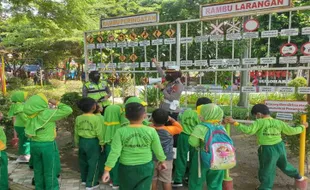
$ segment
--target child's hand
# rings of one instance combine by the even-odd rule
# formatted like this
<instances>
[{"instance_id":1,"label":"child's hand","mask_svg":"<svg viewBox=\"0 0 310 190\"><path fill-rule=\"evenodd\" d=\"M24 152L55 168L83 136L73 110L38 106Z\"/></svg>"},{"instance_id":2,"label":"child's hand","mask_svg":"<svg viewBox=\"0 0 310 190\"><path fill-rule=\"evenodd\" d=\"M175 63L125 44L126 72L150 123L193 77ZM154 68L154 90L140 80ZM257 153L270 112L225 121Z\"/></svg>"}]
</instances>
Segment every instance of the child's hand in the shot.
<instances>
[{"instance_id":1,"label":"child's hand","mask_svg":"<svg viewBox=\"0 0 310 190\"><path fill-rule=\"evenodd\" d=\"M303 124L302 125L306 127L304 128L308 128L309 125L308 122L303 122Z\"/></svg>"},{"instance_id":2,"label":"child's hand","mask_svg":"<svg viewBox=\"0 0 310 190\"><path fill-rule=\"evenodd\" d=\"M101 152L105 151L104 150L104 145L101 145Z\"/></svg>"},{"instance_id":3,"label":"child's hand","mask_svg":"<svg viewBox=\"0 0 310 190\"><path fill-rule=\"evenodd\" d=\"M152 62L155 63L157 63L157 59L156 58L152 58Z\"/></svg>"},{"instance_id":4,"label":"child's hand","mask_svg":"<svg viewBox=\"0 0 310 190\"><path fill-rule=\"evenodd\" d=\"M169 121L172 123L176 121L176 120L169 116L168 118L168 122Z\"/></svg>"},{"instance_id":5,"label":"child's hand","mask_svg":"<svg viewBox=\"0 0 310 190\"><path fill-rule=\"evenodd\" d=\"M168 169L168 168L165 162L160 162L157 167L158 170L163 171Z\"/></svg>"},{"instance_id":6,"label":"child's hand","mask_svg":"<svg viewBox=\"0 0 310 190\"><path fill-rule=\"evenodd\" d=\"M105 171L102 177L103 184L104 183L105 183L109 182L110 178L110 173L107 171Z\"/></svg>"},{"instance_id":7,"label":"child's hand","mask_svg":"<svg viewBox=\"0 0 310 190\"><path fill-rule=\"evenodd\" d=\"M231 117L227 117L224 119L224 123L227 124L232 124L232 126L235 122L235 120Z\"/></svg>"}]
</instances>

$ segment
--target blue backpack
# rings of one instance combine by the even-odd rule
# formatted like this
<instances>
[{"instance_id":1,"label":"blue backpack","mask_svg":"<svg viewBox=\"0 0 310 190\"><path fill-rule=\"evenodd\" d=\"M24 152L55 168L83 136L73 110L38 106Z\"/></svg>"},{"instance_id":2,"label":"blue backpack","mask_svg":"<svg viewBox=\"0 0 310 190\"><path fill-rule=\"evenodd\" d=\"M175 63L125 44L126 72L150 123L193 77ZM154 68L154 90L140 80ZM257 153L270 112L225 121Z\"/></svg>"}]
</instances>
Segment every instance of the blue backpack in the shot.
<instances>
[{"instance_id":1,"label":"blue backpack","mask_svg":"<svg viewBox=\"0 0 310 190\"><path fill-rule=\"evenodd\" d=\"M209 123L202 123L202 125L208 128L208 131L205 137L204 142L204 148L202 152L201 153L201 159L204 167L208 169L215 170L224 170L233 168L236 164L235 148L234 147L232 139L228 136L224 127L220 125L219 126L215 126Z\"/></svg>"}]
</instances>

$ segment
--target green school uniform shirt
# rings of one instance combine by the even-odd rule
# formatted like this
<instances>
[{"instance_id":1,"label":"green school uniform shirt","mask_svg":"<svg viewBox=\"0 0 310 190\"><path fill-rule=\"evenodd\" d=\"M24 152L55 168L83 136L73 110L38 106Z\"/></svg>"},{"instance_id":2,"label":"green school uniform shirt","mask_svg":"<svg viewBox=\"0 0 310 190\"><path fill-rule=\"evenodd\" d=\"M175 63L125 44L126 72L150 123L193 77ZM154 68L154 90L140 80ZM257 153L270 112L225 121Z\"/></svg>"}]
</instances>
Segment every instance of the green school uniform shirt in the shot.
<instances>
[{"instance_id":1,"label":"green school uniform shirt","mask_svg":"<svg viewBox=\"0 0 310 190\"><path fill-rule=\"evenodd\" d=\"M105 109L104 116L104 123L103 127L104 143L105 143L111 144L113 138L115 134L118 129L125 125L124 123L126 122L124 119L122 109L119 105L110 105Z\"/></svg>"},{"instance_id":2,"label":"green school uniform shirt","mask_svg":"<svg viewBox=\"0 0 310 190\"><path fill-rule=\"evenodd\" d=\"M114 167L119 157L120 164L127 165L131 166L144 164L152 161L152 150L159 161L165 161L166 157L163 151L160 141L159 137L155 129L147 126L141 125L131 125L129 126L123 127L116 131L116 133L113 139L111 147L111 151L108 157L107 161L105 165L105 170L110 171Z\"/></svg>"},{"instance_id":3,"label":"green school uniform shirt","mask_svg":"<svg viewBox=\"0 0 310 190\"><path fill-rule=\"evenodd\" d=\"M101 118L97 115L93 114L84 114L79 116L78 116L75 121L75 133L74 137L75 143L77 146L79 143L79 137L88 138L98 138L99 142L100 145L104 145L103 125L102 120L103 117L100 114Z\"/></svg>"},{"instance_id":4,"label":"green school uniform shirt","mask_svg":"<svg viewBox=\"0 0 310 190\"><path fill-rule=\"evenodd\" d=\"M202 125L198 125L194 127L194 129L191 134L189 138L189 144L193 147L197 148L201 148L203 149L205 137L208 131L208 128Z\"/></svg>"},{"instance_id":5,"label":"green school uniform shirt","mask_svg":"<svg viewBox=\"0 0 310 190\"><path fill-rule=\"evenodd\" d=\"M248 126L237 123L235 125L237 129L238 130L246 134L252 135L256 134L258 143L260 145L274 145L279 143L283 140L281 134L283 133L287 135L294 135L299 134L303 131L305 127L301 125L294 127L289 126L288 124L282 121L268 117L270 118L259 119L255 121L252 125Z\"/></svg>"},{"instance_id":6,"label":"green school uniform shirt","mask_svg":"<svg viewBox=\"0 0 310 190\"><path fill-rule=\"evenodd\" d=\"M6 145L7 141L5 133L2 126L0 126L0 151L2 151L6 149Z\"/></svg>"},{"instance_id":7,"label":"green school uniform shirt","mask_svg":"<svg viewBox=\"0 0 310 190\"><path fill-rule=\"evenodd\" d=\"M181 124L183 128L183 130L182 132L188 135L190 135L193 131L195 127L196 126L201 122L198 116L198 114L196 110L188 109L184 111L183 114L180 115Z\"/></svg>"},{"instance_id":8,"label":"green school uniform shirt","mask_svg":"<svg viewBox=\"0 0 310 190\"><path fill-rule=\"evenodd\" d=\"M23 111L24 107L24 103L28 93L19 91L18 92L14 92L11 97L11 100L13 103L10 107L8 114L9 117L15 117L15 119L14 126L23 127L24 127L27 120L27 116L26 115Z\"/></svg>"},{"instance_id":9,"label":"green school uniform shirt","mask_svg":"<svg viewBox=\"0 0 310 190\"><path fill-rule=\"evenodd\" d=\"M25 131L26 135L30 137L32 141L43 142L50 142L55 140L56 136L56 121L60 120L70 115L72 111L71 107L65 104L61 103L58 104L56 109L50 109L48 106L48 102L46 98L43 94L39 94L31 97L25 102L24 108L24 112L29 118L25 126Z\"/></svg>"}]
</instances>

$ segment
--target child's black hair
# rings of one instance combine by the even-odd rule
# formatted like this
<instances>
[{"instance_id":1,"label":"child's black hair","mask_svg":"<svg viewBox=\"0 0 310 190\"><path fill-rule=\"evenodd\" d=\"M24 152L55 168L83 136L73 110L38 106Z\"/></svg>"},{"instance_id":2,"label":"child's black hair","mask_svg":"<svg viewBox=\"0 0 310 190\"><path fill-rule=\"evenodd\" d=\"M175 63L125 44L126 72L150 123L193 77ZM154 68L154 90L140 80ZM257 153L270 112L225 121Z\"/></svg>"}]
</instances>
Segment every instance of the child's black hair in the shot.
<instances>
[{"instance_id":1,"label":"child's black hair","mask_svg":"<svg viewBox=\"0 0 310 190\"><path fill-rule=\"evenodd\" d=\"M257 115L256 114L260 113L264 115L269 115L270 113L269 108L264 104L257 104L255 105L254 105L251 111L252 116L253 115Z\"/></svg>"},{"instance_id":2,"label":"child's black hair","mask_svg":"<svg viewBox=\"0 0 310 190\"><path fill-rule=\"evenodd\" d=\"M169 114L166 110L160 109L155 109L157 110L153 111L152 116L152 118L154 122L154 124L160 125L164 125L168 120Z\"/></svg>"},{"instance_id":3,"label":"child's black hair","mask_svg":"<svg viewBox=\"0 0 310 190\"><path fill-rule=\"evenodd\" d=\"M83 112L85 113L89 113L92 109L95 104L96 106L96 101L94 99L87 97L80 99L77 104L78 108Z\"/></svg>"},{"instance_id":4,"label":"child's black hair","mask_svg":"<svg viewBox=\"0 0 310 190\"><path fill-rule=\"evenodd\" d=\"M211 101L210 99L206 97L202 97L198 99L196 103L196 107L198 107L198 106L212 103L212 99Z\"/></svg>"},{"instance_id":5,"label":"child's black hair","mask_svg":"<svg viewBox=\"0 0 310 190\"><path fill-rule=\"evenodd\" d=\"M130 103L125 106L125 108L126 116L129 121L137 121L141 119L145 113L145 109L143 105L139 103Z\"/></svg>"},{"instance_id":6,"label":"child's black hair","mask_svg":"<svg viewBox=\"0 0 310 190\"><path fill-rule=\"evenodd\" d=\"M129 98L133 97L135 96L128 96L124 98L124 102L123 103L125 104Z\"/></svg>"}]
</instances>

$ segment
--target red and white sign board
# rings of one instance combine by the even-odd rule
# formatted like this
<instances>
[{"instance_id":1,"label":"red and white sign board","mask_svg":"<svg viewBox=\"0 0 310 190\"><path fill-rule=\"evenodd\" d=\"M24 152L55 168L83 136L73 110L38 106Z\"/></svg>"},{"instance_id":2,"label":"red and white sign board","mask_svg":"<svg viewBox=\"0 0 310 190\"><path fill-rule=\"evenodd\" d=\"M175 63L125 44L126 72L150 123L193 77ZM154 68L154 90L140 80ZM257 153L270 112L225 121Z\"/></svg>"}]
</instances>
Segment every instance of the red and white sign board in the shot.
<instances>
[{"instance_id":1,"label":"red and white sign board","mask_svg":"<svg viewBox=\"0 0 310 190\"><path fill-rule=\"evenodd\" d=\"M291 113L304 112L308 103L303 101L273 101L267 100L266 102L265 100L265 105L268 107L271 112L289 113Z\"/></svg>"},{"instance_id":2,"label":"red and white sign board","mask_svg":"<svg viewBox=\"0 0 310 190\"><path fill-rule=\"evenodd\" d=\"M298 48L296 44L292 43L285 43L287 44L283 44L280 49L280 51L281 55L286 56L292 56L296 54L298 50Z\"/></svg>"},{"instance_id":3,"label":"red and white sign board","mask_svg":"<svg viewBox=\"0 0 310 190\"><path fill-rule=\"evenodd\" d=\"M254 19L249 19L251 20L247 20L244 24L243 27L246 32L252 32L256 31L259 27L259 23L258 21Z\"/></svg>"},{"instance_id":4,"label":"red and white sign board","mask_svg":"<svg viewBox=\"0 0 310 190\"><path fill-rule=\"evenodd\" d=\"M213 4L201 5L201 11L200 16L201 18L208 17L223 15L230 15L237 14L242 12L246 12L264 10L280 9L282 8L291 6L291 0L251 0L253 1L233 2L221 4Z\"/></svg>"},{"instance_id":5,"label":"red and white sign board","mask_svg":"<svg viewBox=\"0 0 310 190\"><path fill-rule=\"evenodd\" d=\"M306 42L308 43L304 43L301 48L301 52L306 56L310 56L310 42Z\"/></svg>"}]
</instances>

